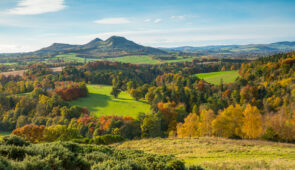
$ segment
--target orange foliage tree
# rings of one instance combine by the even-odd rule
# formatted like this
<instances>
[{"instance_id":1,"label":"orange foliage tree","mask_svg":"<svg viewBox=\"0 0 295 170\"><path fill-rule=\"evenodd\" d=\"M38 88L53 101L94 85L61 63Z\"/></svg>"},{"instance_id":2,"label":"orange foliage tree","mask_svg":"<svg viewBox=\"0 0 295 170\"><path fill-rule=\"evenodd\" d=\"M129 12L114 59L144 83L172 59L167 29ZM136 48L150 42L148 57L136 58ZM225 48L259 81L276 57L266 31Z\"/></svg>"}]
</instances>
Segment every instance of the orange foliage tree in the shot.
<instances>
[{"instance_id":1,"label":"orange foliage tree","mask_svg":"<svg viewBox=\"0 0 295 170\"><path fill-rule=\"evenodd\" d=\"M26 125L20 128L16 129L12 132L12 134L26 138L24 139L33 143L37 143L43 140L43 133L45 129L45 126L39 126L31 124L27 125Z\"/></svg>"}]
</instances>

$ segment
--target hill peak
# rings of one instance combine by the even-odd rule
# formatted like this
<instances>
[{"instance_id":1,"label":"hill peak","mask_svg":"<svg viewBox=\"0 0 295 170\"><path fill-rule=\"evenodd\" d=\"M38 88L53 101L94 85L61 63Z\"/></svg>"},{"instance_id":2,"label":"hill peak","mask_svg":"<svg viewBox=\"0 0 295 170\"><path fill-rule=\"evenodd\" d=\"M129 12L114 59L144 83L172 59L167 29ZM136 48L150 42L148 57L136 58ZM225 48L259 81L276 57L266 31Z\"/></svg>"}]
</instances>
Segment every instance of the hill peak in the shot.
<instances>
[{"instance_id":1,"label":"hill peak","mask_svg":"<svg viewBox=\"0 0 295 170\"><path fill-rule=\"evenodd\" d=\"M119 40L128 40L124 37L118 36L113 36L109 37L106 41L110 41Z\"/></svg>"}]
</instances>

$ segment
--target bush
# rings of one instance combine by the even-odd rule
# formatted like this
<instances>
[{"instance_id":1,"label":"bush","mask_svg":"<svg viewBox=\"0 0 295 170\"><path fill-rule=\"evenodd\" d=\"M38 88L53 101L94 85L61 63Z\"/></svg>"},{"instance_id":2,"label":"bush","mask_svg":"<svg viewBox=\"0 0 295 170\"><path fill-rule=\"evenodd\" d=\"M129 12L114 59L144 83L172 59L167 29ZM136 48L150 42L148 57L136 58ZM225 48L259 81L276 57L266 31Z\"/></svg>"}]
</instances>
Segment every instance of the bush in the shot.
<instances>
[{"instance_id":1,"label":"bush","mask_svg":"<svg viewBox=\"0 0 295 170\"><path fill-rule=\"evenodd\" d=\"M23 146L28 146L30 143L24 140L26 139L23 138L18 136L12 135L8 135L10 136L5 136L2 138L2 142L4 145L8 145Z\"/></svg>"},{"instance_id":2,"label":"bush","mask_svg":"<svg viewBox=\"0 0 295 170\"><path fill-rule=\"evenodd\" d=\"M272 127L268 127L270 128L267 128L264 134L263 133L262 139L267 140L274 141L278 141L278 136L275 132Z\"/></svg>"},{"instance_id":3,"label":"bush","mask_svg":"<svg viewBox=\"0 0 295 170\"><path fill-rule=\"evenodd\" d=\"M168 169L175 170L181 170L185 169L185 166L183 162L178 160L174 160L168 163Z\"/></svg>"},{"instance_id":4,"label":"bush","mask_svg":"<svg viewBox=\"0 0 295 170\"><path fill-rule=\"evenodd\" d=\"M12 169L12 168L9 161L6 159L0 156L0 168L1 170L8 169Z\"/></svg>"},{"instance_id":5,"label":"bush","mask_svg":"<svg viewBox=\"0 0 295 170\"><path fill-rule=\"evenodd\" d=\"M175 169L183 170L184 166L183 162L175 160L175 159L172 155L164 156L151 154L147 154L142 151L126 150L121 150L108 146L88 144L80 144L69 142L54 142L52 143L33 144L25 146L19 146L3 144L0 145L0 169L28 169L32 170L51 169L71 169L75 170L106 169L158 169L164 169L169 170ZM115 135L108 136L106 135L99 139L106 140L103 142L111 142L122 138Z\"/></svg>"},{"instance_id":6,"label":"bush","mask_svg":"<svg viewBox=\"0 0 295 170\"><path fill-rule=\"evenodd\" d=\"M114 143L121 142L125 140L126 139L119 135L112 135L108 134L106 135L100 136L96 136L93 140L94 143L97 144L104 144L106 145Z\"/></svg>"}]
</instances>

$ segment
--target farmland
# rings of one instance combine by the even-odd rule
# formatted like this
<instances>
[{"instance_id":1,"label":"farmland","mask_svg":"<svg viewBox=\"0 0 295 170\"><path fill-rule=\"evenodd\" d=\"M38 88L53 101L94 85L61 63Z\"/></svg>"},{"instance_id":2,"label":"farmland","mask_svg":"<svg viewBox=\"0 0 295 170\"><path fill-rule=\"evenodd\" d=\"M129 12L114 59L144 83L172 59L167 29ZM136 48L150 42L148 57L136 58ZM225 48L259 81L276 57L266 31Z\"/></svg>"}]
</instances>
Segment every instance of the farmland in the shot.
<instances>
[{"instance_id":1,"label":"farmland","mask_svg":"<svg viewBox=\"0 0 295 170\"><path fill-rule=\"evenodd\" d=\"M112 58L106 58L105 60L109 61L113 61L125 63L138 64L157 64L162 63L158 60L154 59L150 56L144 55L139 55L137 56L128 56Z\"/></svg>"},{"instance_id":2,"label":"farmland","mask_svg":"<svg viewBox=\"0 0 295 170\"><path fill-rule=\"evenodd\" d=\"M23 75L26 70L19 70L15 71L5 72L0 73L0 75L9 76L23 76ZM61 72L63 68L64 67L57 67L53 68L49 68L54 72Z\"/></svg>"},{"instance_id":3,"label":"farmland","mask_svg":"<svg viewBox=\"0 0 295 170\"><path fill-rule=\"evenodd\" d=\"M129 56L116 57L104 58L86 58L87 63L88 62L93 61L103 61L101 60L116 62L128 63L135 64L160 64L165 63L182 62L186 61L190 62L197 57L176 57L175 59L171 60L166 60L156 59L151 56L147 55L131 55ZM73 53L68 53L70 54L64 54L55 56L54 58L57 59L62 59L66 62L71 62L76 61L74 62L84 63L84 58L82 57L77 57L77 54Z\"/></svg>"},{"instance_id":4,"label":"farmland","mask_svg":"<svg viewBox=\"0 0 295 170\"><path fill-rule=\"evenodd\" d=\"M295 166L295 144L287 144L263 141L251 140L232 140L223 138L209 137L199 137L201 138L167 139L158 138L156 139L147 139L128 141L121 144L117 144L118 148L142 150L147 153L164 154L173 154L178 158L184 160L187 165L200 165L204 168L209 169L288 169Z\"/></svg>"},{"instance_id":5,"label":"farmland","mask_svg":"<svg viewBox=\"0 0 295 170\"><path fill-rule=\"evenodd\" d=\"M222 78L223 83L231 83L235 81L235 80L239 75L238 71L234 70L232 71L224 71L218 72L202 73L194 75L201 79L203 79L208 82L216 85L220 84Z\"/></svg>"},{"instance_id":6,"label":"farmland","mask_svg":"<svg viewBox=\"0 0 295 170\"><path fill-rule=\"evenodd\" d=\"M112 96L110 94L112 88L111 86L101 85L88 85L89 94L88 97L78 99L70 102L71 105L76 105L80 106L87 107L91 113L97 115L97 116L106 115L117 115L121 116L122 115L136 117L138 113L143 112L145 113L150 112L150 107L146 102L141 100L139 101L134 100L127 92L121 92L117 99L116 99Z\"/></svg>"}]
</instances>

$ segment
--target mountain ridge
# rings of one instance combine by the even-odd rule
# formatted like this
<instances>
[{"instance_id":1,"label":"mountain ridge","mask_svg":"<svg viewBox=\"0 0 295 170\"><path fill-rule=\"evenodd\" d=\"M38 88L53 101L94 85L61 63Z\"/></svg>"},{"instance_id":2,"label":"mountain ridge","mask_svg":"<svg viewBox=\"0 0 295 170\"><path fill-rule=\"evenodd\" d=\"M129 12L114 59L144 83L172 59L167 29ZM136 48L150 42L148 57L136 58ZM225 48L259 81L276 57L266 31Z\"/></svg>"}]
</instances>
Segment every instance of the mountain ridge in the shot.
<instances>
[{"instance_id":1,"label":"mountain ridge","mask_svg":"<svg viewBox=\"0 0 295 170\"><path fill-rule=\"evenodd\" d=\"M107 39L103 41L102 39L96 38L93 40L85 44L81 45L75 45L60 43L54 43L50 46L41 49L34 52L31 52L31 54L38 55L49 55L47 54L55 55L59 53L72 53L72 52L76 53L80 55L91 57L116 57L124 55L152 55L150 54L156 55L167 54L167 52L166 51L155 48L143 46L135 43L135 42L129 40L124 37L116 36L112 36Z\"/></svg>"}]
</instances>

